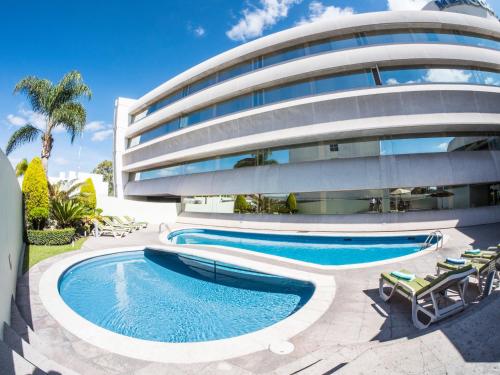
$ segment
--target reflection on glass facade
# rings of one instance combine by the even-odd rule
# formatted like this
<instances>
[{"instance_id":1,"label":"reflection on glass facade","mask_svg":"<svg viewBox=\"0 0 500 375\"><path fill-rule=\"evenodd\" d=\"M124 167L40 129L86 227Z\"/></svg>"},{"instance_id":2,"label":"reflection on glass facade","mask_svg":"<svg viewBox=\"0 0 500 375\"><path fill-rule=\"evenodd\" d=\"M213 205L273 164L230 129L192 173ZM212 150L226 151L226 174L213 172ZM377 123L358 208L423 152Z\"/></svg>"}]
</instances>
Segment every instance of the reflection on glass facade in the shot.
<instances>
[{"instance_id":1,"label":"reflection on glass facade","mask_svg":"<svg viewBox=\"0 0 500 375\"><path fill-rule=\"evenodd\" d=\"M406 67L408 68L384 68L380 69L380 77L383 85L394 85L424 83L455 83L474 84L500 86L500 72L472 69L450 68L420 67L414 68Z\"/></svg>"},{"instance_id":2,"label":"reflection on glass facade","mask_svg":"<svg viewBox=\"0 0 500 375\"><path fill-rule=\"evenodd\" d=\"M452 186L432 187L404 187L388 189L333 192L288 193L280 194L250 194L238 196L231 195L221 196L204 196L182 197L183 212L230 213L236 213L254 214L261 213L270 214L337 215L397 213L439 210L462 209L489 206L500 205L500 183ZM290 204L292 194L295 198L296 205Z\"/></svg>"},{"instance_id":3,"label":"reflection on glass facade","mask_svg":"<svg viewBox=\"0 0 500 375\"><path fill-rule=\"evenodd\" d=\"M354 89L358 89L376 86L377 80L372 71L365 70L346 74L337 74L305 80L257 91L228 100L202 109L170 121L130 139L127 147L132 147L185 127L191 126L207 120L252 108L307 96L324 94L332 92ZM389 85L419 83L464 83L500 86L500 72L495 72L476 69L467 69L440 67L416 67L414 68L380 69L380 76L382 85Z\"/></svg>"},{"instance_id":4,"label":"reflection on glass facade","mask_svg":"<svg viewBox=\"0 0 500 375\"><path fill-rule=\"evenodd\" d=\"M500 150L500 136L490 136L484 135L461 137L455 137L447 135L433 137L404 139L405 138L388 138L355 142L343 141L334 141L288 147L263 149L240 154L220 157L141 172L131 175L131 179L137 181L166 177L234 169L239 168L327 160L345 158L366 157L384 155L392 155L449 152L457 151Z\"/></svg>"},{"instance_id":5,"label":"reflection on glass facade","mask_svg":"<svg viewBox=\"0 0 500 375\"><path fill-rule=\"evenodd\" d=\"M375 45L394 44L427 43L459 44L500 50L500 41L483 36L456 31L436 30L388 30L372 32L362 32L336 38L301 44L294 47L258 57L223 70L193 83L181 89L175 91L168 96L156 102L143 111L132 117L131 122L135 122L160 109L176 101L213 85L261 68L316 54Z\"/></svg>"}]
</instances>

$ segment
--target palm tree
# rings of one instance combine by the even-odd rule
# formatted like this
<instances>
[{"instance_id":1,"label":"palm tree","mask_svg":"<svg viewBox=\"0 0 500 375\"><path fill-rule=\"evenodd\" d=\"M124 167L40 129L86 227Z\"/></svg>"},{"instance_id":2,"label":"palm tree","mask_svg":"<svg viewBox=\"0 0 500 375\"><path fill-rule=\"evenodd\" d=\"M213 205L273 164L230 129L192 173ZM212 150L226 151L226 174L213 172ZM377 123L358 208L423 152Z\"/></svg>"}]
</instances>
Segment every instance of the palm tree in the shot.
<instances>
[{"instance_id":1,"label":"palm tree","mask_svg":"<svg viewBox=\"0 0 500 375\"><path fill-rule=\"evenodd\" d=\"M25 158L16 164L15 170L16 176L17 177L25 176L24 175L28 167L28 163L29 164L26 158Z\"/></svg>"},{"instance_id":2,"label":"palm tree","mask_svg":"<svg viewBox=\"0 0 500 375\"><path fill-rule=\"evenodd\" d=\"M50 157L53 145L53 138L52 133L55 128L62 127L70 134L72 144L78 135L83 133L86 122L86 112L83 106L78 100L82 97L91 98L92 93L89 87L83 83L83 79L80 73L76 71L68 72L56 85L48 80L30 76L23 79L15 86L14 93L23 93L28 99L34 112L41 114L45 119L45 129L40 129L28 123L13 133L7 144L6 151L7 155L19 146L32 141L40 136L42 143L41 160L47 175L48 169L48 161Z\"/></svg>"}]
</instances>

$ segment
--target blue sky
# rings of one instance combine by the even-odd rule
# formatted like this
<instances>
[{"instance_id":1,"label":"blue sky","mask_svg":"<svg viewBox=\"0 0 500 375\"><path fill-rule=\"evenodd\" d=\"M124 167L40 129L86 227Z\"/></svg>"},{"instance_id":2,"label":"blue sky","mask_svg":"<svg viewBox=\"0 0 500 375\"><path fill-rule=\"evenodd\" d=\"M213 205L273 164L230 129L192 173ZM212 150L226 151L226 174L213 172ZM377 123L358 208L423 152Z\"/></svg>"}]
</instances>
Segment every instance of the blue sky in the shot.
<instances>
[{"instance_id":1,"label":"blue sky","mask_svg":"<svg viewBox=\"0 0 500 375\"><path fill-rule=\"evenodd\" d=\"M27 121L43 127L43 120L32 113L24 97L12 94L13 86L26 75L34 75L56 81L66 72L75 69L81 72L94 95L91 101L87 103L89 130L71 146L68 137L63 132L55 134L55 143L49 170L51 175L57 175L61 171L72 170L91 171L99 161L112 158L112 129L114 100L119 96L137 98L182 71L212 56L252 39L291 27L302 22L312 22L322 19L334 19L347 14L386 10L390 8L398 10L422 7L426 0L250 0L245 1L229 0L177 0L159 1L137 0L73 1L61 0L41 1L27 0L23 1L5 0L0 3L0 46L3 53L0 62L0 148L4 149L10 134ZM38 141L20 148L11 155L12 162L39 155L40 145ZM489 0L492 6L500 15L500 0Z\"/></svg>"}]
</instances>

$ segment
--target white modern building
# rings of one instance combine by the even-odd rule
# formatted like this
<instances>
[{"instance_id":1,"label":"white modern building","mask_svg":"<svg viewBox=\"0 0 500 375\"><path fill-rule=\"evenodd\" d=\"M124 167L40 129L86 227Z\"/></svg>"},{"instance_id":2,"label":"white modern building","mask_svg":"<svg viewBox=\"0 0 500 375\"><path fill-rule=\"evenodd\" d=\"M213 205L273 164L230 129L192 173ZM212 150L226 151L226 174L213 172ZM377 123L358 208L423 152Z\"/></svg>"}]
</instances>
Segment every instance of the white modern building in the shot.
<instances>
[{"instance_id":1,"label":"white modern building","mask_svg":"<svg viewBox=\"0 0 500 375\"><path fill-rule=\"evenodd\" d=\"M295 213L313 215L339 215L372 214L387 217L401 212L423 220L431 212L445 212L452 218L455 212L480 208L489 215L500 220L500 22L483 0L433 0L421 11L387 12L355 15L296 27L242 45L212 58L169 80L137 100L120 98L115 103L115 183L118 196L141 200L182 202L184 212L229 213L237 211L273 214ZM243 196L244 206L234 204L238 195ZM291 202L290 193L296 198L296 208Z\"/></svg>"}]
</instances>

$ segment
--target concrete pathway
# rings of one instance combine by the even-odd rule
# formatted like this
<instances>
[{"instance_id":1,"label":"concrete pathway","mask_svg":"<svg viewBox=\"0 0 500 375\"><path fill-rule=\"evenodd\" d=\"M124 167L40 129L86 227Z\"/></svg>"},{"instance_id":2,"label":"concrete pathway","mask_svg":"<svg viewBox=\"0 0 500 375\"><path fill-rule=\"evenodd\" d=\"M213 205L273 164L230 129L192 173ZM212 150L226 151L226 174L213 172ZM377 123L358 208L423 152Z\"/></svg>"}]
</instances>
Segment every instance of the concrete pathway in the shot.
<instances>
[{"instance_id":1,"label":"concrete pathway","mask_svg":"<svg viewBox=\"0 0 500 375\"><path fill-rule=\"evenodd\" d=\"M389 271L403 267L423 275L435 272L436 262L448 256L457 256L466 248L486 247L500 242L500 224L445 231L451 237L442 250L412 259L383 266L341 271L328 271L335 276L337 287L335 300L328 312L309 328L291 340L295 346L295 352L282 356L265 351L221 362L186 365L171 365L144 362L122 357L87 344L62 328L45 310L37 294L38 282L41 275L51 264L74 253L65 254L43 261L20 279L16 301L20 308L22 317L33 330L23 335L32 336L31 343L46 356L65 366L83 374L277 374L387 373L410 374L430 373L434 374L457 373L500 373L498 365L500 361L500 335L496 334L500 327L500 292L496 292L485 301L473 304L465 312L423 331L418 330L412 325L409 304L400 298L389 304L382 302L377 291L379 274L383 271ZM125 246L159 245L158 233L154 231L134 233L121 240L108 237L88 240L81 251L86 251ZM249 258L262 259L257 255L244 255Z\"/></svg>"}]
</instances>

